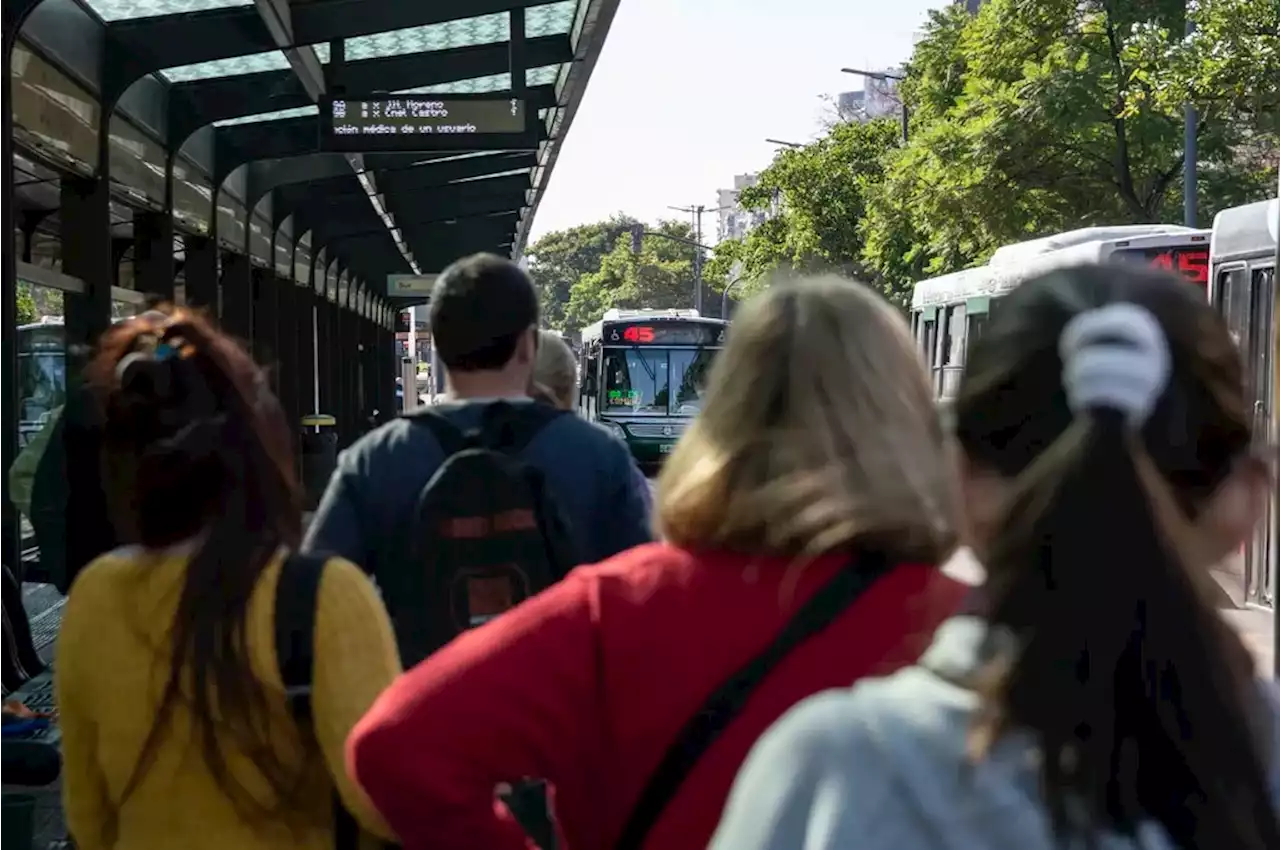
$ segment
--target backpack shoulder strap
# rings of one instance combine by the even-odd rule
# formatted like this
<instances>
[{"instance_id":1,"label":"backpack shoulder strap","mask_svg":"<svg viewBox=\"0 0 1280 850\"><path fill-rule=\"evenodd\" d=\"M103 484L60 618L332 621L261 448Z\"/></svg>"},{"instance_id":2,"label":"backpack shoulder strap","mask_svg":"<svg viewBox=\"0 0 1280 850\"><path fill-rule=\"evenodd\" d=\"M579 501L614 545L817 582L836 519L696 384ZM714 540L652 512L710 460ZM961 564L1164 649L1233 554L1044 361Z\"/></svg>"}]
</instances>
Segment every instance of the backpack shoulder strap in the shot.
<instances>
[{"instance_id":1,"label":"backpack shoulder strap","mask_svg":"<svg viewBox=\"0 0 1280 850\"><path fill-rule=\"evenodd\" d=\"M467 435L447 417L445 410L437 408L424 408L405 417L406 419L431 431L441 448L445 458L451 457L469 447L470 443Z\"/></svg>"},{"instance_id":2,"label":"backpack shoulder strap","mask_svg":"<svg viewBox=\"0 0 1280 850\"><path fill-rule=\"evenodd\" d=\"M514 403L499 401L489 405L484 413L481 424L482 439L487 447L513 455L520 454L546 426L568 412L540 402Z\"/></svg>"},{"instance_id":3,"label":"backpack shoulder strap","mask_svg":"<svg viewBox=\"0 0 1280 850\"><path fill-rule=\"evenodd\" d=\"M768 646L715 690L678 734L644 788L616 844L617 850L641 850L650 831L699 760L740 713L761 683L793 650L828 627L892 566L881 553L865 552L856 559L857 568L844 567L800 607Z\"/></svg>"},{"instance_id":4,"label":"backpack shoulder strap","mask_svg":"<svg viewBox=\"0 0 1280 850\"><path fill-rule=\"evenodd\" d=\"M308 730L312 722L312 687L315 659L314 648L319 589L328 555L291 553L282 564L275 599L275 627L277 662L290 710L300 727ZM356 850L359 844L358 825L335 792L333 796L334 836L334 850Z\"/></svg>"},{"instance_id":5,"label":"backpack shoulder strap","mask_svg":"<svg viewBox=\"0 0 1280 850\"><path fill-rule=\"evenodd\" d=\"M327 557L292 552L282 565L276 592L275 615L276 650L279 670L291 711L299 723L311 723L311 688L314 664L314 640L319 587Z\"/></svg>"}]
</instances>

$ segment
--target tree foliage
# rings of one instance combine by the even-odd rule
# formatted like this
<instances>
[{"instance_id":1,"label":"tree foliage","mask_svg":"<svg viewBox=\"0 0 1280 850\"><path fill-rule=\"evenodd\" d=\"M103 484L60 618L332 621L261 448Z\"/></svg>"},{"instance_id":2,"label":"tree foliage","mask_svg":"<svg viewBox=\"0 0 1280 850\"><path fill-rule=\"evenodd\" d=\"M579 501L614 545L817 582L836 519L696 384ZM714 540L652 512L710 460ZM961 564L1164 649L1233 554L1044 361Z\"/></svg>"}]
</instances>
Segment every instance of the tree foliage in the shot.
<instances>
[{"instance_id":1,"label":"tree foliage","mask_svg":"<svg viewBox=\"0 0 1280 850\"><path fill-rule=\"evenodd\" d=\"M693 283L695 255L692 228L685 222L661 221L655 226L642 225L636 219L620 214L608 220L545 235L531 249L530 271L540 289L543 313L547 325L562 330L576 330L595 322L608 308L691 308L694 303ZM714 268L704 268L704 294L711 300L722 283ZM631 227L640 225L651 234L643 237L639 253L632 251ZM708 312L718 312L718 303L703 308Z\"/></svg>"},{"instance_id":2,"label":"tree foliage","mask_svg":"<svg viewBox=\"0 0 1280 850\"><path fill-rule=\"evenodd\" d=\"M530 272L539 287L542 315L548 327L564 330L571 290L580 279L599 270L605 257L612 252L619 238L638 222L632 217L618 214L607 220L578 226L570 229L546 234L529 248Z\"/></svg>"},{"instance_id":3,"label":"tree foliage","mask_svg":"<svg viewBox=\"0 0 1280 850\"><path fill-rule=\"evenodd\" d=\"M756 185L741 192L739 202L748 209L779 207L775 215L747 234L738 244L720 245L714 266L721 277L736 265L749 291L780 270L802 272L833 270L864 278L869 273L862 261L863 238L859 225L866 215L868 191L881 181L887 153L898 144L899 124L894 120L835 124L826 136L801 148L783 150L760 175Z\"/></svg>"},{"instance_id":4,"label":"tree foliage","mask_svg":"<svg viewBox=\"0 0 1280 850\"><path fill-rule=\"evenodd\" d=\"M1090 225L1182 222L1185 106L1196 107L1198 224L1206 227L1217 210L1272 195L1280 156L1280 2L1273 0L1023 0L988 0L974 16L955 3L934 12L906 68L900 94L910 114L910 142L900 143L898 120L835 123L814 143L780 152L739 202L773 215L741 239L720 243L706 270L714 290L737 277L741 296L783 274L833 270L865 280L902 304L915 281L983 262L1000 245ZM686 258L648 243L638 258L619 242L629 218L616 219L544 238L533 253L574 258L574 262L547 261L550 297L570 324L583 324L609 306L684 306L689 303Z\"/></svg>"},{"instance_id":5,"label":"tree foliage","mask_svg":"<svg viewBox=\"0 0 1280 850\"><path fill-rule=\"evenodd\" d=\"M1002 244L1090 225L1181 221L1185 103L1198 107L1198 221L1205 227L1217 210L1268 195L1273 185L1280 117L1280 3L1254 0L1200 0L1190 8L1196 31L1186 38L1186 0L989 0L975 16L953 3L934 13L909 62L901 93L912 119L909 145L896 144L896 121L837 125L819 142L781 153L742 200L760 207L776 196L782 200L782 214L720 252L717 263L737 266L749 280L767 280L773 272L834 268L876 284L894 300L904 299L914 281L979 263Z\"/></svg>"},{"instance_id":6,"label":"tree foliage","mask_svg":"<svg viewBox=\"0 0 1280 850\"><path fill-rule=\"evenodd\" d=\"M39 318L39 312L31 285L24 281L18 281L16 295L17 303L17 323L21 325L36 322Z\"/></svg>"},{"instance_id":7,"label":"tree foliage","mask_svg":"<svg viewBox=\"0 0 1280 850\"><path fill-rule=\"evenodd\" d=\"M647 235L642 239L640 252L634 252L629 232L616 239L612 251L604 257L598 269L582 278L572 287L566 312L567 328L579 329L598 320L605 310L612 308L690 309L694 306L694 267L696 250L692 245L655 235ZM686 222L662 221L653 227L646 227L646 231L692 242L693 230ZM710 297L720 286L713 269L704 268L704 297ZM715 304L704 305L704 313L716 313Z\"/></svg>"},{"instance_id":8,"label":"tree foliage","mask_svg":"<svg viewBox=\"0 0 1280 850\"><path fill-rule=\"evenodd\" d=\"M957 269L982 260L999 245L1046 233L1091 225L1182 221L1184 98L1168 96L1174 88L1186 94L1215 75L1206 65L1212 35L1182 40L1185 21L1184 0L992 0L972 19L955 7L936 13L910 64L903 95L917 112L912 143L894 157L872 199L867 223L867 262L888 278L909 280ZM1242 159L1240 147L1258 133L1244 121L1239 96L1217 91L1214 105L1206 97L1198 128L1200 219L1206 223L1217 209L1257 197L1268 181L1265 172ZM1216 4L1215 16L1244 14L1250 0L1206 0L1201 12ZM1258 80L1233 59L1231 78ZM1194 55L1203 62L1193 74ZM1272 97L1280 82L1270 81Z\"/></svg>"}]
</instances>

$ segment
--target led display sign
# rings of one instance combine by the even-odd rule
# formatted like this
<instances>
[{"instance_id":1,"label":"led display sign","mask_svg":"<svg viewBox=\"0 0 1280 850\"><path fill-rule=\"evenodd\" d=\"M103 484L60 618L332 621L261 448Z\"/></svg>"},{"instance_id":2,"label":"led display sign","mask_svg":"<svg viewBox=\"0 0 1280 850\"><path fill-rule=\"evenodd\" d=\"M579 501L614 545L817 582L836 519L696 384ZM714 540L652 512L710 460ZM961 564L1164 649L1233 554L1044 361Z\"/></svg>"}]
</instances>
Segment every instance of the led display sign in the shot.
<instances>
[{"instance_id":1,"label":"led display sign","mask_svg":"<svg viewBox=\"0 0 1280 850\"><path fill-rule=\"evenodd\" d=\"M719 345L724 343L726 327L722 325L672 321L645 324L617 323L606 326L604 333L605 344L612 345Z\"/></svg>"},{"instance_id":2,"label":"led display sign","mask_svg":"<svg viewBox=\"0 0 1280 850\"><path fill-rule=\"evenodd\" d=\"M320 104L320 147L325 150L344 152L384 151L425 151L445 149L485 149L498 145L505 147L528 133L526 101L520 98L422 94L418 95L378 95L356 98L325 98Z\"/></svg>"},{"instance_id":3,"label":"led display sign","mask_svg":"<svg viewBox=\"0 0 1280 850\"><path fill-rule=\"evenodd\" d=\"M1116 256L1121 259L1147 264L1151 267L1178 274L1193 282L1203 286L1208 284L1209 256L1209 249L1207 245L1137 249L1122 249L1116 252Z\"/></svg>"}]
</instances>

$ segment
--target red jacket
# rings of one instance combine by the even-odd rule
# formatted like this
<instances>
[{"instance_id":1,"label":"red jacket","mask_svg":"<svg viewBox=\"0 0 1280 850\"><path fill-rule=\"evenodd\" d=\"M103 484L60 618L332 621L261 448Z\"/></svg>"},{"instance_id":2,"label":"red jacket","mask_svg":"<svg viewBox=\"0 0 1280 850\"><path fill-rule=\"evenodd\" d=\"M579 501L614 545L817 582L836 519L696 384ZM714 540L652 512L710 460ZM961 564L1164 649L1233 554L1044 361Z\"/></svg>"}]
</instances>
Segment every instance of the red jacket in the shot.
<instances>
[{"instance_id":1,"label":"red jacket","mask_svg":"<svg viewBox=\"0 0 1280 850\"><path fill-rule=\"evenodd\" d=\"M566 850L604 850L614 844L643 787L676 735L714 689L767 646L798 606L833 574L845 557L832 554L799 571L780 559L752 559L730 554L696 554L653 543L572 572L563 582L483 627L467 633L394 682L355 729L348 743L348 767L409 850L498 850L530 847L523 832L494 798L495 785L525 777L546 778L554 789L556 814ZM699 762L648 836L648 848L706 848L738 768L758 736L793 704L811 694L910 664L925 648L936 626L959 606L968 589L930 566L901 565L870 588L839 620L793 652L757 690L742 713Z\"/></svg>"}]
</instances>

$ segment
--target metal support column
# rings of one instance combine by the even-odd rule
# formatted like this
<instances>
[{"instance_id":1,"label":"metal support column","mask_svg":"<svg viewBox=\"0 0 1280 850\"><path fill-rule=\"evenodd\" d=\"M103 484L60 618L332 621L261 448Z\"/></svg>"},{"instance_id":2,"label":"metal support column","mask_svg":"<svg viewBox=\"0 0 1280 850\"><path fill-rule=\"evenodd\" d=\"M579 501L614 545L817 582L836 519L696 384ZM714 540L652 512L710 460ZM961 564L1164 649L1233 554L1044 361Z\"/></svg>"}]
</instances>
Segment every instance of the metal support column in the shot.
<instances>
[{"instance_id":1,"label":"metal support column","mask_svg":"<svg viewBox=\"0 0 1280 850\"><path fill-rule=\"evenodd\" d=\"M67 296L65 300L65 322L68 350L75 346L91 346L111 324L111 288L114 268L110 222L110 197L108 181L94 178L64 177L61 183L60 225L62 234L62 273L83 280L85 292ZM79 368L68 368L67 373L69 380L78 380Z\"/></svg>"},{"instance_id":2,"label":"metal support column","mask_svg":"<svg viewBox=\"0 0 1280 850\"><path fill-rule=\"evenodd\" d=\"M252 317L252 335L255 358L260 365L267 368L272 378L272 389L279 393L279 375L277 327L278 289L275 272L272 268L252 267L251 274L253 304Z\"/></svg>"},{"instance_id":3,"label":"metal support column","mask_svg":"<svg viewBox=\"0 0 1280 850\"><path fill-rule=\"evenodd\" d=\"M315 352L316 348L315 315L316 297L313 288L306 286L296 288L297 310L296 314L298 378L297 390L299 398L299 415L318 412L314 395L314 390L316 379Z\"/></svg>"},{"instance_id":4,"label":"metal support column","mask_svg":"<svg viewBox=\"0 0 1280 850\"><path fill-rule=\"evenodd\" d=\"M299 289L292 280L276 276L275 281L277 300L276 309L277 393L291 426L299 421L302 411L300 404L301 374L299 366L298 333L301 320Z\"/></svg>"},{"instance_id":5,"label":"metal support column","mask_svg":"<svg viewBox=\"0 0 1280 850\"><path fill-rule=\"evenodd\" d=\"M161 212L146 211L135 214L133 226L135 287L140 291L154 295L167 302L172 302L174 295L175 261L174 254L174 231L172 215Z\"/></svg>"},{"instance_id":6,"label":"metal support column","mask_svg":"<svg viewBox=\"0 0 1280 850\"><path fill-rule=\"evenodd\" d=\"M317 289L316 329L317 349L316 365L321 412L337 416L336 401L334 390L333 369L333 356L335 344L333 316L335 304L330 299L329 288L336 286L337 273L331 261L325 271L324 286ZM339 421L338 428L343 424Z\"/></svg>"},{"instance_id":7,"label":"metal support column","mask_svg":"<svg viewBox=\"0 0 1280 850\"><path fill-rule=\"evenodd\" d=\"M5 3L5 17L0 28L0 61L4 61L4 73L0 73L0 162L4 183L0 183L0 233L5 233L9 250L0 252L0 368L5 372L0 377L0 433L0 502L0 565L10 566L17 573L22 562L22 543L17 509L9 497L9 470L18 454L19 383L18 378L18 272L17 249L13 241L14 230L18 229L18 215L14 205L13 140L13 75L9 68L22 19Z\"/></svg>"},{"instance_id":8,"label":"metal support column","mask_svg":"<svg viewBox=\"0 0 1280 850\"><path fill-rule=\"evenodd\" d=\"M374 425L385 411L378 396L379 380L377 354L377 330L373 320L362 314L359 321L363 351L362 356L361 387L362 410L366 421L372 419ZM374 414L375 409L379 414Z\"/></svg>"},{"instance_id":9,"label":"metal support column","mask_svg":"<svg viewBox=\"0 0 1280 850\"><path fill-rule=\"evenodd\" d=\"M382 320L379 346L381 399L384 405L383 409L388 420L396 414L395 383L399 366L399 358L396 352L395 341L394 312L389 306L384 304L382 314Z\"/></svg>"},{"instance_id":10,"label":"metal support column","mask_svg":"<svg viewBox=\"0 0 1280 850\"><path fill-rule=\"evenodd\" d=\"M351 332L352 315L342 302L334 306L334 342L335 356L332 362L336 406L339 412L339 425L340 445L344 447L352 442L353 436L358 430L358 416L354 410L352 395L352 367L354 362L358 361L358 351ZM349 282L348 287L354 285Z\"/></svg>"},{"instance_id":11,"label":"metal support column","mask_svg":"<svg viewBox=\"0 0 1280 850\"><path fill-rule=\"evenodd\" d=\"M184 237L184 262L183 266L185 301L186 306L207 310L212 316L217 314L218 292L219 252L213 240L207 237L188 235Z\"/></svg>"},{"instance_id":12,"label":"metal support column","mask_svg":"<svg viewBox=\"0 0 1280 850\"><path fill-rule=\"evenodd\" d=\"M252 351L252 325L253 307L251 269L250 260L245 254L223 249L221 275L220 279L221 297L220 322L223 330L235 338Z\"/></svg>"}]
</instances>

